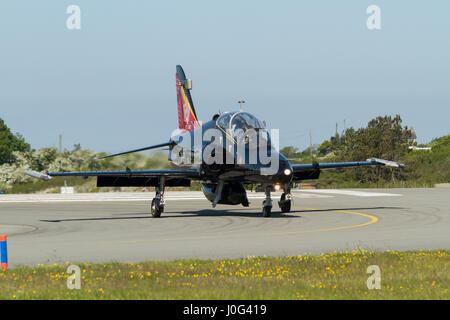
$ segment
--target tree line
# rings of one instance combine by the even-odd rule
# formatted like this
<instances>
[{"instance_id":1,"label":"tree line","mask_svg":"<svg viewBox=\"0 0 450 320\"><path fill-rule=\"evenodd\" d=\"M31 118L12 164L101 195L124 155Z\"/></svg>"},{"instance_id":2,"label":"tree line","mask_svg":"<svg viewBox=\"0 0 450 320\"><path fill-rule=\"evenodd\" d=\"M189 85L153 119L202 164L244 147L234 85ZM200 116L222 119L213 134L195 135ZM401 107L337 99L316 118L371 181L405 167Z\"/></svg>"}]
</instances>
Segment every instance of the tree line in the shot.
<instances>
[{"instance_id":1,"label":"tree line","mask_svg":"<svg viewBox=\"0 0 450 320\"><path fill-rule=\"evenodd\" d=\"M450 135L435 139L427 145L432 147L432 151L410 151L409 147L416 143L412 136L411 128L403 125L400 115L395 116L380 116L368 122L367 126L358 129L348 128L341 134L337 133L320 144L317 149L313 149L314 156L311 160L310 147L300 153L296 147L288 146L280 150L287 158L299 158L298 162L302 163L314 161L327 162L356 161L363 161L371 157L401 162L406 164L406 168L400 170L393 168L377 167L373 168L369 167L329 170L323 171L318 183L318 187L343 187L404 186L409 187L426 186L430 187L437 183L450 182Z\"/></svg>"},{"instance_id":2,"label":"tree line","mask_svg":"<svg viewBox=\"0 0 450 320\"><path fill-rule=\"evenodd\" d=\"M340 169L323 171L318 183L318 187L398 186L432 186L436 183L445 182L450 182L450 135L434 140L427 145L432 147L432 151L409 151L408 147L414 142L411 138L411 131L407 126L403 126L401 116L380 116L368 122L367 126L358 129L348 128L341 134L336 134L317 146L300 151L296 147L287 146L279 150L287 157L292 159L293 163L307 163L312 161L329 162L352 161L362 161L372 157L402 162L406 164L406 168L401 170L381 167ZM38 150L33 150L20 133L13 134L1 118L0 121L0 190L7 190L18 184L36 183L36 180L23 174L23 170L49 171L112 170L119 170L129 167L134 169L155 168L168 168L169 164L166 156L162 154L148 156L143 154L132 154L114 158L98 160L105 153L100 153L90 150L82 149L80 144L74 145L72 150L66 150L60 152L55 148L42 148Z\"/></svg>"},{"instance_id":3,"label":"tree line","mask_svg":"<svg viewBox=\"0 0 450 320\"><path fill-rule=\"evenodd\" d=\"M24 137L19 133L13 134L11 131L6 125L3 119L0 118L0 165L13 162L15 159L13 153L16 152L25 152L30 151L31 148L29 144L25 142Z\"/></svg>"},{"instance_id":4,"label":"tree line","mask_svg":"<svg viewBox=\"0 0 450 320\"><path fill-rule=\"evenodd\" d=\"M71 150L66 149L60 153L55 147L42 148L38 150L31 149L30 144L27 143L21 134L12 134L9 128L5 125L4 121L0 118L0 191L10 190L14 185L30 183L36 183L39 181L29 177L24 174L24 170L34 170L39 172L46 171L55 172L59 171L122 170L128 166L135 169L154 168L166 168L168 165L167 158L160 154L149 156L142 154L131 154L120 157L101 160L99 158L106 153L99 153L92 150L82 149L80 144L75 144Z\"/></svg>"}]
</instances>

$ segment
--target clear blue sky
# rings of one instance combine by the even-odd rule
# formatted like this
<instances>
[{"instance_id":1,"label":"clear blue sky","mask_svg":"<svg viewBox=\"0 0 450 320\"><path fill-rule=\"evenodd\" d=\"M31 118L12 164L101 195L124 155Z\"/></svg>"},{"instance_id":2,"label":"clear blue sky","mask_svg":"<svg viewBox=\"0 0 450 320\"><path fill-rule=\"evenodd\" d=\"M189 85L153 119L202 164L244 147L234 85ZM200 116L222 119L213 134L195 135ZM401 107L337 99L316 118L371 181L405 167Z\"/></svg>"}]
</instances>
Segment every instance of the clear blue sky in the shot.
<instances>
[{"instance_id":1,"label":"clear blue sky","mask_svg":"<svg viewBox=\"0 0 450 320\"><path fill-rule=\"evenodd\" d=\"M314 1L173 1L49 0L45 1L1 0L0 5L0 116L14 132L21 132L34 148L58 145L58 135L63 133L64 147L71 148L75 143L99 151L114 152L166 141L177 124L176 101L174 78L175 66L180 63L193 81L193 100L200 120L207 121L218 109L227 110L237 109L237 100L245 98L245 109L267 122L268 126L280 129L280 146L293 145L304 149L309 143L309 130L313 135L313 142L317 144L334 133L336 121L342 131L344 118L348 126L360 127L376 116L401 114L405 125L415 127L420 143L450 133L450 5L449 1L382 1L378 0ZM366 9L371 3L381 7L382 30L370 32L366 27ZM67 30L66 25L66 9L71 3L81 7L81 30Z\"/></svg>"}]
</instances>

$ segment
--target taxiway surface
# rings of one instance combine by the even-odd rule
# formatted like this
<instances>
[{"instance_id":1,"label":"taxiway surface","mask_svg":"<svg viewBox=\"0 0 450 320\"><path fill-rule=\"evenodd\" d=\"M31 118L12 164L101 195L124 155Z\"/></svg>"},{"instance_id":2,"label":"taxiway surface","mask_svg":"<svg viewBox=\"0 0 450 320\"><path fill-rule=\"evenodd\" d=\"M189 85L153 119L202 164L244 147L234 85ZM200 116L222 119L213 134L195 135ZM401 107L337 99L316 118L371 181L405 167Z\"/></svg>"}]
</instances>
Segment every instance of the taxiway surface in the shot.
<instances>
[{"instance_id":1,"label":"taxiway surface","mask_svg":"<svg viewBox=\"0 0 450 320\"><path fill-rule=\"evenodd\" d=\"M126 261L169 260L181 258L236 258L250 256L268 256L291 255L349 250L361 247L372 250L450 249L450 189L359 189L355 190L294 190L294 204L290 213L281 214L277 204L280 193L273 194L274 204L272 218L262 218L261 206L264 195L260 193L249 193L250 207L218 205L214 210L200 192L166 192L166 210L159 219L152 218L149 212L153 193L109 193L62 195L58 194L42 195L0 195L0 233L8 236L9 266L61 263Z\"/></svg>"}]
</instances>

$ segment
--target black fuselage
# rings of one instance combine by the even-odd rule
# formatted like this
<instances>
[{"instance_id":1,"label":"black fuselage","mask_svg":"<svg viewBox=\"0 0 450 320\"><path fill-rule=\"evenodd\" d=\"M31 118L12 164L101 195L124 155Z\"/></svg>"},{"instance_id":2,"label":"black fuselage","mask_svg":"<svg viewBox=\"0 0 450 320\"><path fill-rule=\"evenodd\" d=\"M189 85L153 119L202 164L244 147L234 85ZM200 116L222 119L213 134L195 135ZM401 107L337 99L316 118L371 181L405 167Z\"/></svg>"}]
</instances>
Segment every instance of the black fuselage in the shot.
<instances>
[{"instance_id":1,"label":"black fuselage","mask_svg":"<svg viewBox=\"0 0 450 320\"><path fill-rule=\"evenodd\" d=\"M277 184L284 185L291 182L292 178L292 166L288 160L272 146L269 135L267 134L268 140L261 145L268 146L262 150L260 144L253 145L250 143L243 144L244 153L239 153L237 149L239 144L236 141L227 131L218 126L216 121L212 120L193 130L172 137L171 140L177 142L176 146L170 146L169 157L172 167L185 169L190 168L199 170L202 176L202 180L216 183L221 180L228 182L253 183L267 184L272 185ZM264 169L267 169L271 164L266 162L259 156L260 152L265 154L272 159L277 158L275 170L270 170L269 174L264 174ZM218 155L212 154L218 159L222 158L222 161L215 161L211 163L208 158L211 149L215 149ZM207 132L211 129L216 133L220 133L220 136L210 137ZM251 161L251 153L258 155Z\"/></svg>"}]
</instances>

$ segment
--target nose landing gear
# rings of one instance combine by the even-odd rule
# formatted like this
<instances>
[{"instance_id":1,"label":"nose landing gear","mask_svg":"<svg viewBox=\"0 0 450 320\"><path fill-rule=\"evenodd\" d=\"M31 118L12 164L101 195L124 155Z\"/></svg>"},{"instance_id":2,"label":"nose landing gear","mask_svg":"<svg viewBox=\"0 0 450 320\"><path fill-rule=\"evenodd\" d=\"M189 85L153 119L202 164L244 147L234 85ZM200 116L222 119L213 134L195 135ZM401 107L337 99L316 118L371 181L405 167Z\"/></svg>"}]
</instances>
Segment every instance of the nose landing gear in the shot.
<instances>
[{"instance_id":1,"label":"nose landing gear","mask_svg":"<svg viewBox=\"0 0 450 320\"><path fill-rule=\"evenodd\" d=\"M265 190L266 199L263 201L263 216L266 217L270 217L271 215L272 204L271 195L272 186L267 186Z\"/></svg>"}]
</instances>

